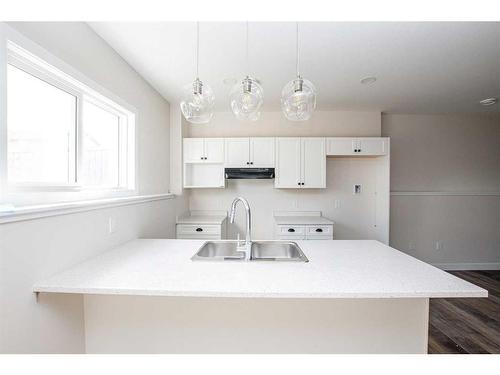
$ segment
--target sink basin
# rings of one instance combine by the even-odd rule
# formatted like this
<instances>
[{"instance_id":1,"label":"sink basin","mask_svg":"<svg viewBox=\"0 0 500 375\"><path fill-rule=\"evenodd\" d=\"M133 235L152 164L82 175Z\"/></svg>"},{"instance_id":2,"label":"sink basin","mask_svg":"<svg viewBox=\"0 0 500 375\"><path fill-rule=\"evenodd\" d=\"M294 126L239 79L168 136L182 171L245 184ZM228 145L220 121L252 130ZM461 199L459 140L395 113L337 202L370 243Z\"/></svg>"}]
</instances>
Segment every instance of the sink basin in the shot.
<instances>
[{"instance_id":1,"label":"sink basin","mask_svg":"<svg viewBox=\"0 0 500 375\"><path fill-rule=\"evenodd\" d=\"M259 261L291 261L308 262L308 260L296 242L278 241L258 241L252 243L252 252L251 259Z\"/></svg>"},{"instance_id":2,"label":"sink basin","mask_svg":"<svg viewBox=\"0 0 500 375\"><path fill-rule=\"evenodd\" d=\"M195 260L209 260L213 261L236 260L243 260L244 256L242 252L237 252L237 241L208 241L210 242L205 242L195 255L190 259Z\"/></svg>"},{"instance_id":3,"label":"sink basin","mask_svg":"<svg viewBox=\"0 0 500 375\"><path fill-rule=\"evenodd\" d=\"M293 242L283 241L258 241L252 243L252 248L251 261L289 261L308 262L307 258L297 244ZM204 243L195 255L191 259L194 261L244 261L244 254L237 250L238 241L209 241Z\"/></svg>"}]
</instances>

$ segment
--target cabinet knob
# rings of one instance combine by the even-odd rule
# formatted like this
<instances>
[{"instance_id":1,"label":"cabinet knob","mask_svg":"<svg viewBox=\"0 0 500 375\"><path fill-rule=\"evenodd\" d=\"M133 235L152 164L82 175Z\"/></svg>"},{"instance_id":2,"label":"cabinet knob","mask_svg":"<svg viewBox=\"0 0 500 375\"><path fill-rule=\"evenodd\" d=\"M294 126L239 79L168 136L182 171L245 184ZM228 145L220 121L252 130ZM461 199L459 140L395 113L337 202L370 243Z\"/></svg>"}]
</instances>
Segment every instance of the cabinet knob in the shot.
<instances>
[{"instance_id":1,"label":"cabinet knob","mask_svg":"<svg viewBox=\"0 0 500 375\"><path fill-rule=\"evenodd\" d=\"M303 182L300 184L303 186L306 184Z\"/></svg>"},{"instance_id":2,"label":"cabinet knob","mask_svg":"<svg viewBox=\"0 0 500 375\"><path fill-rule=\"evenodd\" d=\"M201 232L204 230L201 228L197 228L196 230L197 232Z\"/></svg>"},{"instance_id":3,"label":"cabinet knob","mask_svg":"<svg viewBox=\"0 0 500 375\"><path fill-rule=\"evenodd\" d=\"M295 232L295 229L291 228L290 229L289 227L288 232Z\"/></svg>"},{"instance_id":4,"label":"cabinet knob","mask_svg":"<svg viewBox=\"0 0 500 375\"><path fill-rule=\"evenodd\" d=\"M202 160L205 158L201 157L199 158Z\"/></svg>"},{"instance_id":5,"label":"cabinet knob","mask_svg":"<svg viewBox=\"0 0 500 375\"><path fill-rule=\"evenodd\" d=\"M255 163L251 162L249 163L252 165Z\"/></svg>"},{"instance_id":6,"label":"cabinet knob","mask_svg":"<svg viewBox=\"0 0 500 375\"><path fill-rule=\"evenodd\" d=\"M251 163L247 162L245 163L248 165Z\"/></svg>"},{"instance_id":7,"label":"cabinet knob","mask_svg":"<svg viewBox=\"0 0 500 375\"><path fill-rule=\"evenodd\" d=\"M298 183L299 187L301 184L299 181Z\"/></svg>"},{"instance_id":8,"label":"cabinet knob","mask_svg":"<svg viewBox=\"0 0 500 375\"><path fill-rule=\"evenodd\" d=\"M324 231L320 228L318 228L314 231L318 232L322 232Z\"/></svg>"}]
</instances>

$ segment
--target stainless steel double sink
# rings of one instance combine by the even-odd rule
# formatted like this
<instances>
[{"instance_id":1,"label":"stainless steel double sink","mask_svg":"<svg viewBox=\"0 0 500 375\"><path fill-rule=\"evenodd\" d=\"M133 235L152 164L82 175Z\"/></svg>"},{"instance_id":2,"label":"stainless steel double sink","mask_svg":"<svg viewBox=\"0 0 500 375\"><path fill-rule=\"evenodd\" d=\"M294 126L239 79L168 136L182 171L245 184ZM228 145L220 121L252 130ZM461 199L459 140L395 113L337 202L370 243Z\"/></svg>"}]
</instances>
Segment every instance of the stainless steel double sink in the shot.
<instances>
[{"instance_id":1,"label":"stainless steel double sink","mask_svg":"<svg viewBox=\"0 0 500 375\"><path fill-rule=\"evenodd\" d=\"M300 262L308 262L307 258L299 246L295 242L283 241L257 241L251 243L251 254L250 261L277 261ZM194 261L244 261L244 253L238 250L238 241L209 241L204 243L195 255L191 259Z\"/></svg>"}]
</instances>

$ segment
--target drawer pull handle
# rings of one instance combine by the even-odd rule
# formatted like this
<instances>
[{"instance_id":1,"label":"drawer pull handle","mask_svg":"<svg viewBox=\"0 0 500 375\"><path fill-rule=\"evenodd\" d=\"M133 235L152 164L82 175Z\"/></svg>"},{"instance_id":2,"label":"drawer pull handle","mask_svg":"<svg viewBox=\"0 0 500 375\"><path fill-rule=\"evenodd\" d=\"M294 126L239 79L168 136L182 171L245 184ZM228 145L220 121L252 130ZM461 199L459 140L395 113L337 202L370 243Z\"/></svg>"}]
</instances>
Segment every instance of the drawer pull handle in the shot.
<instances>
[{"instance_id":1,"label":"drawer pull handle","mask_svg":"<svg viewBox=\"0 0 500 375\"><path fill-rule=\"evenodd\" d=\"M314 231L319 232L323 232L323 229L319 228L318 228Z\"/></svg>"},{"instance_id":2,"label":"drawer pull handle","mask_svg":"<svg viewBox=\"0 0 500 375\"><path fill-rule=\"evenodd\" d=\"M201 228L197 228L196 230L197 232L201 232L204 230Z\"/></svg>"},{"instance_id":3,"label":"drawer pull handle","mask_svg":"<svg viewBox=\"0 0 500 375\"><path fill-rule=\"evenodd\" d=\"M291 228L290 229L289 227L288 232L295 232L295 229Z\"/></svg>"}]
</instances>

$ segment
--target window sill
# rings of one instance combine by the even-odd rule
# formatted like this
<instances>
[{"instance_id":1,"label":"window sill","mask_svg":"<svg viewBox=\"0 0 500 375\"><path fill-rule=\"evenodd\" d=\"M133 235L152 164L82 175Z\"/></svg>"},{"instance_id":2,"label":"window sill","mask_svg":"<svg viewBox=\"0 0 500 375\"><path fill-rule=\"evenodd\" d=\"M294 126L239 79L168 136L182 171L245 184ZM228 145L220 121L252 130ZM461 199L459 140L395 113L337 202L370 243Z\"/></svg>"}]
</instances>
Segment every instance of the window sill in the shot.
<instances>
[{"instance_id":1,"label":"window sill","mask_svg":"<svg viewBox=\"0 0 500 375\"><path fill-rule=\"evenodd\" d=\"M94 210L120 206L137 204L161 200L172 199L176 196L170 193L163 194L147 195L139 195L102 199L76 201L41 205L36 205L13 207L7 211L4 207L0 207L0 224L20 221L31 220L41 218L75 213Z\"/></svg>"}]
</instances>

